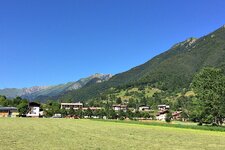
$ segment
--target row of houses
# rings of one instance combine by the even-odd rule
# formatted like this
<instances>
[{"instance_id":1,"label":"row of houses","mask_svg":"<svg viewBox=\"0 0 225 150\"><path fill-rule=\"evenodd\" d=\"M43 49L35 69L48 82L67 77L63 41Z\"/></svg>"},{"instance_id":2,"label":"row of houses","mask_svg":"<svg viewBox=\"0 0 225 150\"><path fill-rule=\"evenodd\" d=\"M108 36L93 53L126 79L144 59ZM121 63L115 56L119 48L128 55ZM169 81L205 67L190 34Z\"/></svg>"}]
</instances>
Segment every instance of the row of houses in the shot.
<instances>
[{"instance_id":1,"label":"row of houses","mask_svg":"<svg viewBox=\"0 0 225 150\"><path fill-rule=\"evenodd\" d=\"M76 110L80 109L85 110L89 109L94 110L100 110L104 108L100 107L83 107L83 103L77 102L79 103L61 103L61 109L67 109L65 110L72 109ZM127 105L119 104L114 104L113 106L112 104L112 109L116 111L121 111L119 110L125 111L129 110L128 109ZM150 107L148 106L139 106L138 110L141 111L150 111Z\"/></svg>"},{"instance_id":2,"label":"row of houses","mask_svg":"<svg viewBox=\"0 0 225 150\"><path fill-rule=\"evenodd\" d=\"M81 109L82 110L87 110L89 109L94 111L104 109L101 107L84 107L83 103L79 102L77 103L61 103L61 109L65 109L67 110L72 109L77 110ZM25 116L28 117L39 117L43 116L43 110L40 109L40 104L39 104L35 102L30 102L28 106L28 111ZM16 107L0 107L0 117L15 117L19 115L18 111ZM168 105L158 105L158 112L156 115L156 119L159 120L164 121L166 118L167 113L169 113L170 106ZM121 110L126 112L128 109L127 105L119 104L114 104L113 106L112 104L112 109L116 111L121 111ZM138 109L138 111L143 112L150 112L151 110L149 106L139 106ZM181 111L175 111L177 112L173 112L172 115L175 120L177 120L181 118ZM134 108L133 111L136 111Z\"/></svg>"},{"instance_id":3,"label":"row of houses","mask_svg":"<svg viewBox=\"0 0 225 150\"><path fill-rule=\"evenodd\" d=\"M83 107L83 103L77 102L79 103L61 103L61 109L72 109L76 110L80 109L85 110L89 109L94 110L100 110L104 108L98 107ZM158 113L156 115L156 119L161 121L165 121L166 117L170 110L170 106L168 105L158 105ZM113 106L112 104L112 109L116 111L121 111L121 110L126 112L128 109L127 105L119 104L114 104ZM145 106L143 105L138 107L138 111L143 112L150 112L151 110L149 106ZM175 111L177 112L173 112L172 115L174 120L177 120L181 118L181 111ZM136 111L134 108L133 111Z\"/></svg>"}]
</instances>

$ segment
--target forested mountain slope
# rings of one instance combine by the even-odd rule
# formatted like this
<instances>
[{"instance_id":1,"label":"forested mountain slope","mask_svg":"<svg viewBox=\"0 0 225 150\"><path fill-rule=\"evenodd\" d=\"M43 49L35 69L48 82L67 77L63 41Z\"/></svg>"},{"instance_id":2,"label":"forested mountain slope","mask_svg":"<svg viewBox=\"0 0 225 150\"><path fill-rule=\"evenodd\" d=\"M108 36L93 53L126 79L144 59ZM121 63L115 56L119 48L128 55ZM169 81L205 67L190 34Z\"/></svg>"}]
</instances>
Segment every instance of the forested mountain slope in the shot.
<instances>
[{"instance_id":1,"label":"forested mountain slope","mask_svg":"<svg viewBox=\"0 0 225 150\"><path fill-rule=\"evenodd\" d=\"M192 80L194 74L202 68L206 66L210 66L225 69L225 25L217 30L209 34L198 39L194 38L190 38L173 46L172 48L165 52L153 58L147 62L128 71L116 75L106 82L95 84L85 86L75 91L69 91L60 95L57 99L62 99L74 101L86 100L94 97L105 91L107 89L111 87L124 86L128 84L149 84L160 89L167 90L181 89L188 87Z\"/></svg>"}]
</instances>

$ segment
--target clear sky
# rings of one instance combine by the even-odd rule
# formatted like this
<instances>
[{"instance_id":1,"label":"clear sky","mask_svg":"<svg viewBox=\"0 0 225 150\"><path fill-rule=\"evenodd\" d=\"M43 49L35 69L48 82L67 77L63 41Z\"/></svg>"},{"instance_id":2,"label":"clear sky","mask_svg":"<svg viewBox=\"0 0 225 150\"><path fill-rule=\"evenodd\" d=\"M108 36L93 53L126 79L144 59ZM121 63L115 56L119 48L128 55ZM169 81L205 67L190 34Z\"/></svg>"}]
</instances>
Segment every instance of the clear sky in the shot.
<instances>
[{"instance_id":1,"label":"clear sky","mask_svg":"<svg viewBox=\"0 0 225 150\"><path fill-rule=\"evenodd\" d=\"M110 73L114 74L122 72L145 62L156 55L168 49L174 44L190 37L200 37L216 29L225 24L225 0L120 0L19 0L0 0L0 88L15 87L19 88L37 85L53 85L75 80L96 73Z\"/></svg>"}]
</instances>

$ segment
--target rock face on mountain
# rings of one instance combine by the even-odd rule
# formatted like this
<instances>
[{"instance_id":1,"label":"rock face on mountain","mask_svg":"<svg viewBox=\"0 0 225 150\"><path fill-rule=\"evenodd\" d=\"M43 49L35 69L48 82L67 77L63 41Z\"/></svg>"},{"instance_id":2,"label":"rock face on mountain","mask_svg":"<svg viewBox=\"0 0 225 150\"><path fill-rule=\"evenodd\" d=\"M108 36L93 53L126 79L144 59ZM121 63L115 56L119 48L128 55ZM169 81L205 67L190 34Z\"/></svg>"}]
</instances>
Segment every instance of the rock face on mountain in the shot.
<instances>
[{"instance_id":1,"label":"rock face on mountain","mask_svg":"<svg viewBox=\"0 0 225 150\"><path fill-rule=\"evenodd\" d=\"M113 76L110 74L101 74L97 73L93 75L86 78L83 78L79 80L74 82L70 82L53 86L36 86L29 88L25 88L19 89L13 88L1 89L0 91L0 95L4 95L10 98L15 98L13 97L19 96L30 99L31 100L45 100L45 99L50 97L54 97L58 95L67 91L74 90L81 88L87 84L89 84L100 83L108 80ZM93 80L96 80L96 82L93 82Z\"/></svg>"},{"instance_id":2,"label":"rock face on mountain","mask_svg":"<svg viewBox=\"0 0 225 150\"><path fill-rule=\"evenodd\" d=\"M109 81L96 85L86 86L76 91L71 91L66 93L60 97L66 99L68 98L74 101L81 100L86 100L92 98L101 93L107 89L111 87L122 86L129 84L149 84L156 87L161 89L168 90L180 89L189 87L190 84L195 73L204 67L209 66L214 67L221 68L225 70L225 30L224 26L217 30L207 35L200 38L190 38L173 46L167 51L153 58L147 62L139 66L135 67L130 70L116 75L112 77Z\"/></svg>"},{"instance_id":3,"label":"rock face on mountain","mask_svg":"<svg viewBox=\"0 0 225 150\"><path fill-rule=\"evenodd\" d=\"M34 87L27 88L23 88L19 89L15 88L10 88L0 89L0 95L5 95L6 97L13 98L17 96L21 96L31 94L39 91L44 90L50 87L46 86L32 86Z\"/></svg>"}]
</instances>

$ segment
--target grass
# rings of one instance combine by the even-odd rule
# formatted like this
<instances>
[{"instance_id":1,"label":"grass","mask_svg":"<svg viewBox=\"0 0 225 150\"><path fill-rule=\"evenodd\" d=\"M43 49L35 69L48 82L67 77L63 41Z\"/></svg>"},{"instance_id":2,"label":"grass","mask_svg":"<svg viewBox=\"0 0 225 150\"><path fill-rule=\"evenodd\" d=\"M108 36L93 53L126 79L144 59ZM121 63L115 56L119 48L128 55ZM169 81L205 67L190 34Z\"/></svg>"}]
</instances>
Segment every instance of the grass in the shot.
<instances>
[{"instance_id":1,"label":"grass","mask_svg":"<svg viewBox=\"0 0 225 150\"><path fill-rule=\"evenodd\" d=\"M135 96L135 95L131 93L137 92L138 93L142 93L143 91L145 92L144 96L147 97L152 97L154 93L159 92L160 92L160 90L155 88L147 87L145 87L145 89L141 91L137 88L135 87L133 88L131 88L127 90L121 90L117 93L114 93L117 98L121 98L123 100L130 100L128 99L136 97ZM130 96L126 96L126 93L130 93L131 94Z\"/></svg>"},{"instance_id":2,"label":"grass","mask_svg":"<svg viewBox=\"0 0 225 150\"><path fill-rule=\"evenodd\" d=\"M143 125L158 126L167 127L178 128L189 129L202 130L213 131L224 132L225 134L225 127L223 126L216 126L206 125L198 126L196 123L188 122L174 121L170 123L167 123L162 121L148 120L139 121L123 120L104 120L100 119L98 120L94 119L97 121L111 122L120 123L125 123L132 124Z\"/></svg>"},{"instance_id":3,"label":"grass","mask_svg":"<svg viewBox=\"0 0 225 150\"><path fill-rule=\"evenodd\" d=\"M221 150L225 149L225 133L223 132L206 131L187 129L172 128L159 126L153 126L137 124L108 122L87 120L59 119L46 119L12 118L0 118L0 149L4 150L17 149L21 149L25 150L32 149L39 150L37 149L60 150L64 149L79 150L87 150L91 149L98 150L112 150L127 149L131 150L133 149L172 150L176 149L183 150L188 149L205 150L214 150L216 149Z\"/></svg>"}]
</instances>

